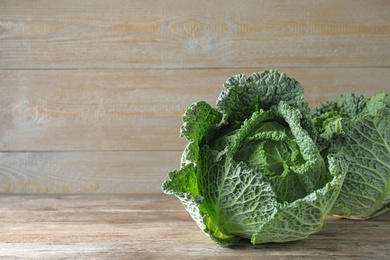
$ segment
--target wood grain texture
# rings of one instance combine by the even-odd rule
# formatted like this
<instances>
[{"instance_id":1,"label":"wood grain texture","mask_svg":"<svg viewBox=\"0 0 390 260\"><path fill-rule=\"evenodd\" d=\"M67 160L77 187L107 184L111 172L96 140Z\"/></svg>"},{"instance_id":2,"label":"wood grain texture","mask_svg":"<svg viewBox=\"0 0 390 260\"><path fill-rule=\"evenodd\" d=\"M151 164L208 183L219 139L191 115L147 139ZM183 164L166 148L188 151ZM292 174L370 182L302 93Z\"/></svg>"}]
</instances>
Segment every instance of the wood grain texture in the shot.
<instances>
[{"instance_id":1,"label":"wood grain texture","mask_svg":"<svg viewBox=\"0 0 390 260\"><path fill-rule=\"evenodd\" d=\"M389 234L390 227L389 212L368 221L353 221L327 217L323 228L320 232L300 241L280 244L266 244L253 246L245 242L240 245L229 248L220 248L200 230L175 196L140 194L138 195L0 195L0 211L2 212L0 220L0 257L7 259L173 259L326 259L386 259L390 254Z\"/></svg>"},{"instance_id":2,"label":"wood grain texture","mask_svg":"<svg viewBox=\"0 0 390 260\"><path fill-rule=\"evenodd\" d=\"M204 100L214 106L219 93L223 90L222 84L232 75L242 73L249 74L263 69L189 70L43 70L0 70L0 123L0 151L102 151L121 150L182 150L186 144L179 136L181 117L186 107L196 101ZM376 92L390 90L390 68L282 68L279 72L284 72L300 81L304 87L307 100L313 107L320 102L336 99L340 95L350 91L370 97Z\"/></svg>"},{"instance_id":3,"label":"wood grain texture","mask_svg":"<svg viewBox=\"0 0 390 260\"><path fill-rule=\"evenodd\" d=\"M0 190L5 193L118 193L161 193L161 184L167 177L168 172L179 168L180 164L181 151L131 151L125 152L105 151L96 151L94 152L18 152L14 153L4 152L0 153Z\"/></svg>"},{"instance_id":4,"label":"wood grain texture","mask_svg":"<svg viewBox=\"0 0 390 260\"><path fill-rule=\"evenodd\" d=\"M385 0L366 0L294 1L230 1L152 1L107 1L103 0L67 1L22 1L0 0L0 68L146 68L205 68L309 66L321 66L335 67L346 66L361 67L390 65L390 2Z\"/></svg>"},{"instance_id":5,"label":"wood grain texture","mask_svg":"<svg viewBox=\"0 0 390 260\"><path fill-rule=\"evenodd\" d=\"M159 186L169 170L177 168L181 152L187 143L179 138L182 115L186 107L195 101L204 100L213 105L228 77L238 73L248 74L266 69L278 69L299 80L305 88L306 97L313 108L318 102L335 99L341 94L351 91L368 97L379 91L390 90L390 2L386 0L270 1L204 1L174 1L78 0L58 1L0 0L0 192L15 193L113 193L160 192Z\"/></svg>"}]
</instances>

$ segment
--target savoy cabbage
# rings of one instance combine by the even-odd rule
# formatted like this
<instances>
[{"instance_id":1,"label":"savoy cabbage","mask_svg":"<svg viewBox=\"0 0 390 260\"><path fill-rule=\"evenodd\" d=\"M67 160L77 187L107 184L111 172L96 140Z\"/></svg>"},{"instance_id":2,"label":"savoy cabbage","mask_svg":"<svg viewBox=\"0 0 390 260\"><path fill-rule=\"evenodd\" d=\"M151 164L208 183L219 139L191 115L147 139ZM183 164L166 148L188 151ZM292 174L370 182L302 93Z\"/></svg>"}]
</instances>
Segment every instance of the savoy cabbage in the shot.
<instances>
[{"instance_id":1,"label":"savoy cabbage","mask_svg":"<svg viewBox=\"0 0 390 260\"><path fill-rule=\"evenodd\" d=\"M341 96L338 100L321 104L312 111L314 123L320 134L318 145L323 156L331 155L339 161L347 165L346 177L339 196L331 212L333 214L348 218L367 219L379 215L390 208L390 96L388 92L381 92L368 99L361 96L356 97L352 92Z\"/></svg>"},{"instance_id":2,"label":"savoy cabbage","mask_svg":"<svg viewBox=\"0 0 390 260\"><path fill-rule=\"evenodd\" d=\"M226 90L221 93L214 108L202 100L189 106L183 116L183 124L181 128L181 137L187 140L188 144L183 153L180 168L169 173L169 179L163 183L162 189L165 193L177 196L202 230L221 246L231 245L241 239L250 239L253 244L271 242L284 242L302 239L320 230L325 217L329 212L339 194L345 175L346 163L330 154L324 160L317 146L318 134L310 116L310 110L308 104L304 99L302 86L295 80L273 70L253 74L249 77L239 74L228 79L224 86Z\"/></svg>"}]
</instances>

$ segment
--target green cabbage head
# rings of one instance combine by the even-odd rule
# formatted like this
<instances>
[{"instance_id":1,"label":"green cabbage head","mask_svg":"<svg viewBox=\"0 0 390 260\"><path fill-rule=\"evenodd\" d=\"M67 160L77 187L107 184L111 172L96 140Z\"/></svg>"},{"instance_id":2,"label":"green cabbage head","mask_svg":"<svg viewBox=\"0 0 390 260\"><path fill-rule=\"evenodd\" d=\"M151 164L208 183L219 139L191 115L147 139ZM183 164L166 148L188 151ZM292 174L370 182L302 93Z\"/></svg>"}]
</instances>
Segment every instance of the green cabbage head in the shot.
<instances>
[{"instance_id":1,"label":"green cabbage head","mask_svg":"<svg viewBox=\"0 0 390 260\"><path fill-rule=\"evenodd\" d=\"M303 96L303 88L297 81L275 71L271 70L253 74L248 78L244 75L232 76L224 85L226 90L221 93L214 108L202 101L189 106L183 116L183 124L181 128L181 136L189 142L183 153L180 169L169 173L169 180L164 182L162 188L165 193L176 195L202 230L221 246L231 245L242 239L250 239L253 244L272 242L284 242L302 239L320 230L327 215L339 193L343 181L345 168L341 163L330 156L327 160L328 168L322 158L316 145L317 132L307 115L310 114L308 105Z\"/></svg>"},{"instance_id":2,"label":"green cabbage head","mask_svg":"<svg viewBox=\"0 0 390 260\"><path fill-rule=\"evenodd\" d=\"M388 92L381 92L368 99L361 96L357 97L351 93L341 96L338 100L321 104L313 111L313 121L320 133L320 147L323 156L331 155L342 163L347 165L348 170L339 197L330 213L348 218L367 219L381 214L390 208L390 96Z\"/></svg>"}]
</instances>

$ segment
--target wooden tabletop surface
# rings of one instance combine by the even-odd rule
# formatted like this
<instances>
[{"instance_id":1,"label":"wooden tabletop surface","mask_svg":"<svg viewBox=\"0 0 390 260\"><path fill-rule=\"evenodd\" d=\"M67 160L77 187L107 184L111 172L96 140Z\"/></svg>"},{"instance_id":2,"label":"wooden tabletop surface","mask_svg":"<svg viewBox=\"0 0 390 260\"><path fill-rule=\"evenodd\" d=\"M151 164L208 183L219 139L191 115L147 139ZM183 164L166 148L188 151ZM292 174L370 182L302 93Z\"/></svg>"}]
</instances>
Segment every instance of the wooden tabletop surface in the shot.
<instances>
[{"instance_id":1,"label":"wooden tabletop surface","mask_svg":"<svg viewBox=\"0 0 390 260\"><path fill-rule=\"evenodd\" d=\"M266 244L253 246L245 242L238 246L223 249L212 242L196 225L176 198L162 194L112 195L51 195L0 195L0 259L149 259L246 259L251 258L272 259L385 259L390 253L390 212L368 221L356 221L328 217L322 231L304 240L281 244Z\"/></svg>"}]
</instances>

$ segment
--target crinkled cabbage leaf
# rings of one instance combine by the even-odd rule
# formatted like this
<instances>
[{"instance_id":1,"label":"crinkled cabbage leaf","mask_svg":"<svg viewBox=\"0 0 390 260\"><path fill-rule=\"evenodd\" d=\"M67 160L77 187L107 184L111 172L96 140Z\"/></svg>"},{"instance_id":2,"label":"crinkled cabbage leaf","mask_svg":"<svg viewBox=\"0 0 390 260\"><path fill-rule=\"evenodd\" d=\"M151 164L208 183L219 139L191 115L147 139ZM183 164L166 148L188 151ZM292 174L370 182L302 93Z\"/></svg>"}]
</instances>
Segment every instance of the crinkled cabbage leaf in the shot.
<instances>
[{"instance_id":1,"label":"crinkled cabbage leaf","mask_svg":"<svg viewBox=\"0 0 390 260\"><path fill-rule=\"evenodd\" d=\"M308 115L310 115L309 107L303 96L303 88L297 81L275 71L271 70L253 74L248 78L244 75L232 76L224 85L226 90L221 93L214 108L202 101L190 105L183 116L183 124L181 128L181 136L189 142L183 153L180 168L169 173L169 179L163 183L162 189L165 193L176 195L201 229L221 246L231 245L242 239L250 239L253 244L272 242L284 242L302 239L320 230L325 217L332 207L340 191L346 169L344 163L330 155L325 164L316 145L317 132Z\"/></svg>"}]
</instances>

